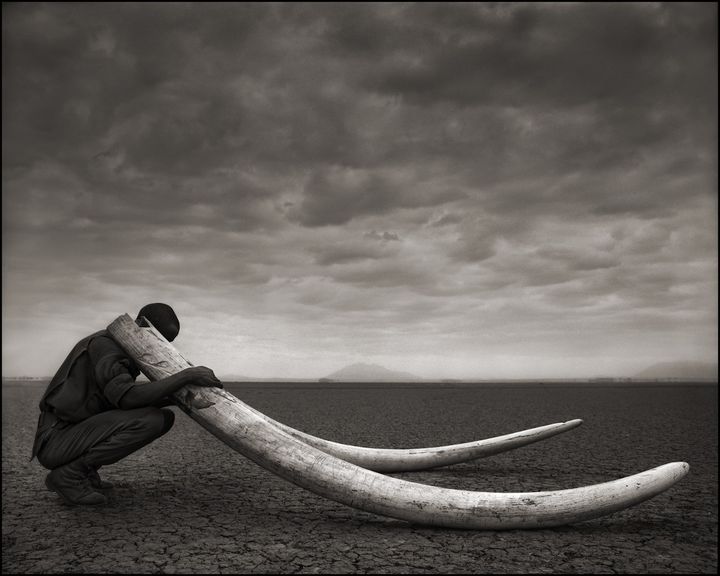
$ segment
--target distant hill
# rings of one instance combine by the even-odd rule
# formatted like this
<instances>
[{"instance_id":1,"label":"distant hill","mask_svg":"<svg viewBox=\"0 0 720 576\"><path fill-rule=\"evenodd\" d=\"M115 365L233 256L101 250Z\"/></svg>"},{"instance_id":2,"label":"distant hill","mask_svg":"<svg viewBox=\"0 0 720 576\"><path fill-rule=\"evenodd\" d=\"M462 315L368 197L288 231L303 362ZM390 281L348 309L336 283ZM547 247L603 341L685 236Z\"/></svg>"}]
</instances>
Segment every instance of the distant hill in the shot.
<instances>
[{"instance_id":1,"label":"distant hill","mask_svg":"<svg viewBox=\"0 0 720 576\"><path fill-rule=\"evenodd\" d=\"M216 375L219 379L224 382L237 382L254 381L259 380L256 378L252 378L244 375L228 374Z\"/></svg>"},{"instance_id":2,"label":"distant hill","mask_svg":"<svg viewBox=\"0 0 720 576\"><path fill-rule=\"evenodd\" d=\"M646 379L663 379L670 378L674 379L701 380L718 380L718 364L695 362L663 362L654 365L634 375L635 378Z\"/></svg>"},{"instance_id":3,"label":"distant hill","mask_svg":"<svg viewBox=\"0 0 720 576\"><path fill-rule=\"evenodd\" d=\"M337 381L353 381L357 382L368 381L378 381L382 382L399 381L409 381L422 380L417 376L410 373L390 370L379 365L363 363L357 363L345 367L327 376L326 379Z\"/></svg>"}]
</instances>

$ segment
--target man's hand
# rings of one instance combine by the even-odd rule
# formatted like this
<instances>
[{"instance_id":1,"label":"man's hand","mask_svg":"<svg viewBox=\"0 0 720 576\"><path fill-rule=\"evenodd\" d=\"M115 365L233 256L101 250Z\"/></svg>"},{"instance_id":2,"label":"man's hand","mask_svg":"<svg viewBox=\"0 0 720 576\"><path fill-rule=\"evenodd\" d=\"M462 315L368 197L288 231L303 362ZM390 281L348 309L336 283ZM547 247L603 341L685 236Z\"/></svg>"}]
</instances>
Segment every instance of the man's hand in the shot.
<instances>
[{"instance_id":1,"label":"man's hand","mask_svg":"<svg viewBox=\"0 0 720 576\"><path fill-rule=\"evenodd\" d=\"M118 406L122 409L132 409L152 405L170 396L186 385L191 384L207 387L214 387L223 388L222 384L215 376L212 370L203 366L191 367L159 380L144 384L135 384L127 390L120 400Z\"/></svg>"},{"instance_id":2,"label":"man's hand","mask_svg":"<svg viewBox=\"0 0 720 576\"><path fill-rule=\"evenodd\" d=\"M211 369L203 366L194 366L184 369L181 373L185 382L189 384L199 385L198 386L223 388L222 382L216 377Z\"/></svg>"}]
</instances>

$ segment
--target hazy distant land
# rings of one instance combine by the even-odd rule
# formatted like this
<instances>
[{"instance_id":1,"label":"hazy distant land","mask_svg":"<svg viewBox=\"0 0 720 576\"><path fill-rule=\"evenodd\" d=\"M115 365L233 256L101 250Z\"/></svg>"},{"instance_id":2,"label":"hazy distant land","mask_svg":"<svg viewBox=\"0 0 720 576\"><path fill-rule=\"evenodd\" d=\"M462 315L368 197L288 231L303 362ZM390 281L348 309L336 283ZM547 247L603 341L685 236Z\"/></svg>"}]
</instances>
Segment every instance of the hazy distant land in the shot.
<instances>
[{"instance_id":1,"label":"hazy distant land","mask_svg":"<svg viewBox=\"0 0 720 576\"><path fill-rule=\"evenodd\" d=\"M694 362L662 362L654 365L636 374L634 377L638 379L679 379L718 380L718 364Z\"/></svg>"},{"instance_id":2,"label":"hazy distant land","mask_svg":"<svg viewBox=\"0 0 720 576\"><path fill-rule=\"evenodd\" d=\"M361 363L356 363L345 367L328 375L325 379L333 381L382 381L386 382L399 381L410 381L423 380L423 378L410 373L391 370L377 364Z\"/></svg>"},{"instance_id":3,"label":"hazy distant land","mask_svg":"<svg viewBox=\"0 0 720 576\"><path fill-rule=\"evenodd\" d=\"M446 383L476 381L534 381L539 380L566 381L585 380L597 382L608 381L615 381L619 382L635 380L702 380L717 381L718 377L718 369L716 364L693 362L664 362L652 366L630 377L620 376L597 376L584 379L563 379L553 378L547 379L540 377L533 379L463 379L449 378L432 380ZM390 370L377 364L361 363L355 363L320 379L321 381L356 382L401 382L422 381L429 380L410 373Z\"/></svg>"},{"instance_id":4,"label":"hazy distant land","mask_svg":"<svg viewBox=\"0 0 720 576\"><path fill-rule=\"evenodd\" d=\"M367 363L354 363L321 378L260 378L234 374L228 375L221 375L221 379L227 382L256 382L339 383L409 383L436 384L509 383L550 383L554 382L567 383L575 382L580 383L611 384L657 382L670 382L674 383L691 382L718 382L718 364L694 362L662 362L649 367L631 376L596 376L584 378L519 378L515 379L481 378L439 378L429 379L407 372L391 370L377 364ZM47 381L52 377L4 376L2 381Z\"/></svg>"}]
</instances>

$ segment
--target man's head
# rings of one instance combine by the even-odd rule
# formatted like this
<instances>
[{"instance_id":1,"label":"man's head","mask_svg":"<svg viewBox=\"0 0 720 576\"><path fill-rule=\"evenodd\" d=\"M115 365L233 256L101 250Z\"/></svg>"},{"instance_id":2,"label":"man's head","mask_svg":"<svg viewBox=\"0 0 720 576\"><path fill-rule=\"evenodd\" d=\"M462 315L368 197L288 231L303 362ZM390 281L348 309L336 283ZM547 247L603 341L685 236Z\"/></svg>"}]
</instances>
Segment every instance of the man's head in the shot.
<instances>
[{"instance_id":1,"label":"man's head","mask_svg":"<svg viewBox=\"0 0 720 576\"><path fill-rule=\"evenodd\" d=\"M152 303L142 307L137 316L137 320L144 316L169 342L173 341L179 332L180 323L174 311L169 305L162 303Z\"/></svg>"}]
</instances>

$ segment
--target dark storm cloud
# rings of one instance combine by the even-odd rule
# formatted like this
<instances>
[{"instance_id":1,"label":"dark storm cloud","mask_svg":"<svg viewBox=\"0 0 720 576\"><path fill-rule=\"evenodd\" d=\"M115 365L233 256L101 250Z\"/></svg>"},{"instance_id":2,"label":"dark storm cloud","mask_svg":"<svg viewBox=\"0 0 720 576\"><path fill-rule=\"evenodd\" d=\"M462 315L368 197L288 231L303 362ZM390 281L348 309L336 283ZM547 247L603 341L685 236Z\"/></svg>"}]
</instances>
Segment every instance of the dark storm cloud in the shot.
<instances>
[{"instance_id":1,"label":"dark storm cloud","mask_svg":"<svg viewBox=\"0 0 720 576\"><path fill-rule=\"evenodd\" d=\"M337 162L354 167L377 158L365 149L353 120L375 88L408 101L396 115L389 145L376 138L378 149L417 162L420 157L449 158L448 172L461 167L460 183L471 187L529 172L603 168L633 161L655 145L672 143L680 150L670 162L687 171L708 165L696 153L698 138L708 134L703 114L712 112L713 80L706 73L713 32L712 7L611 6L457 5L317 6L211 5L201 10L184 5L117 5L105 9L55 6L6 9L6 93L13 113L3 135L19 145L3 147L10 167L31 149L36 158L47 148L96 188L127 179L136 187L232 166L312 168L296 218L305 225L342 224L357 215L455 198L411 199L407 180L397 187L380 171L367 171L361 183L337 177ZM532 201L552 208L567 203L567 190L553 192L531 190L489 199L501 213ZM648 199L631 197L616 186L595 210L609 214L643 209ZM442 121L445 115L466 121L455 127ZM424 82L405 81L414 74L428 77ZM583 202L600 201L594 189ZM32 34L37 27L48 28L48 35ZM700 57L678 60L690 50ZM157 197L176 193L173 189L158 191ZM21 144L30 136L32 146Z\"/></svg>"},{"instance_id":2,"label":"dark storm cloud","mask_svg":"<svg viewBox=\"0 0 720 576\"><path fill-rule=\"evenodd\" d=\"M413 183L401 178L396 178L391 174L385 174L369 171L334 166L327 169L314 171L304 188L303 200L295 217L302 224L309 227L344 224L354 218L366 215L386 213L398 208L431 206L450 202L465 197L463 193L452 190L425 191L417 189L408 189Z\"/></svg>"},{"instance_id":3,"label":"dark storm cloud","mask_svg":"<svg viewBox=\"0 0 720 576\"><path fill-rule=\"evenodd\" d=\"M419 285L434 281L433 271L424 268L416 263L383 260L381 261L365 261L356 266L350 267L336 271L333 275L334 279L341 283L346 283L365 288L388 287L393 287L397 286L404 287Z\"/></svg>"},{"instance_id":4,"label":"dark storm cloud","mask_svg":"<svg viewBox=\"0 0 720 576\"><path fill-rule=\"evenodd\" d=\"M365 233L364 236L367 238L371 238L378 241L383 242L396 241L400 241L399 237L396 233L385 231L381 233L374 230Z\"/></svg>"},{"instance_id":5,"label":"dark storm cloud","mask_svg":"<svg viewBox=\"0 0 720 576\"><path fill-rule=\"evenodd\" d=\"M713 80L705 75L714 57L709 48L716 39L716 8L707 4L630 4L623 7L610 3L596 3L591 5L571 4L521 4L498 6L479 4L456 5L453 10L436 4L406 7L407 27L415 32L389 36L398 39L375 74L377 88L424 101L446 100L465 105L491 104L520 105L530 102L555 106L576 106L590 101L622 99L623 107L670 97L685 106L687 94L707 112L712 110L712 93L705 95L702 91L713 87ZM695 48L701 56L690 61L683 56ZM416 65L399 58L404 52L412 55Z\"/></svg>"},{"instance_id":6,"label":"dark storm cloud","mask_svg":"<svg viewBox=\"0 0 720 576\"><path fill-rule=\"evenodd\" d=\"M384 50L379 64L362 79L369 87L401 98L424 112L441 107L450 116L459 109L478 121L465 124L462 141L464 151L481 149L485 161L478 164L469 181L479 184L507 180L521 175L540 172L560 176L570 171L607 176L608 170L634 167L662 148L673 152L666 160L668 170L707 172L713 161L699 153L714 146L715 128L707 119L716 115L717 75L707 73L715 67L716 7L709 5L665 5L633 4L622 9L612 4L576 5L509 5L497 7L469 4L450 10L434 5L408 8L412 13L391 47ZM657 209L664 201L647 196L655 192L629 190L620 182L599 194L593 189L581 205L604 214L632 213L644 209ZM500 212L533 202L554 211L566 204L567 190L550 191L527 188L523 196L513 195L490 199ZM451 140L448 151L457 158L459 154ZM687 53L699 55L688 60ZM571 194L582 194L583 187Z\"/></svg>"},{"instance_id":7,"label":"dark storm cloud","mask_svg":"<svg viewBox=\"0 0 720 576\"><path fill-rule=\"evenodd\" d=\"M489 354L512 354L513 342L531 358L584 354L567 334L586 329L589 341L615 358L662 356L671 334L676 349L701 356L713 347L711 325L716 316L717 198L717 8L714 4L356 3L193 3L13 4L3 4L3 233L5 324L28 342L48 323L48 347L78 328L76 311L90 302L103 314L159 299L158 291L185 308L198 350L233 356L239 329L258 370L294 369L323 350L341 365L346 353L416 355L413 360L430 367L444 354L470 370L480 348ZM25 323L23 313L37 301L43 309ZM206 331L207 317L215 323L217 334Z\"/></svg>"},{"instance_id":8,"label":"dark storm cloud","mask_svg":"<svg viewBox=\"0 0 720 576\"><path fill-rule=\"evenodd\" d=\"M459 224L463 219L462 215L451 213L443 214L432 219L428 224L435 227L444 226L452 224Z\"/></svg>"},{"instance_id":9,"label":"dark storm cloud","mask_svg":"<svg viewBox=\"0 0 720 576\"><path fill-rule=\"evenodd\" d=\"M330 265L358 260L373 259L377 259L382 257L382 251L376 246L369 244L342 243L319 247L314 250L316 254L315 258L315 262L322 266Z\"/></svg>"},{"instance_id":10,"label":"dark storm cloud","mask_svg":"<svg viewBox=\"0 0 720 576\"><path fill-rule=\"evenodd\" d=\"M281 155L286 162L295 153L304 157L326 153L325 139L315 136L319 128L332 134L335 121L331 110L313 112L318 106L306 106L305 98L322 103L322 97L288 90L293 83L292 69L273 79L272 67L281 47L266 43L265 32L293 24L272 19L272 9L261 4L218 5L210 3L201 7L175 4L90 6L43 5L4 8L6 59L3 74L8 83L4 89L15 113L4 136L34 137L34 156L50 151L82 166L98 154L114 156L115 167L162 175L191 173L236 161L251 162L264 155ZM10 161L23 162L26 148L11 147ZM301 117L291 105L294 97L306 112ZM289 121L286 134L278 131L277 121ZM46 28L50 34L37 34ZM287 145L295 147L289 155Z\"/></svg>"}]
</instances>

